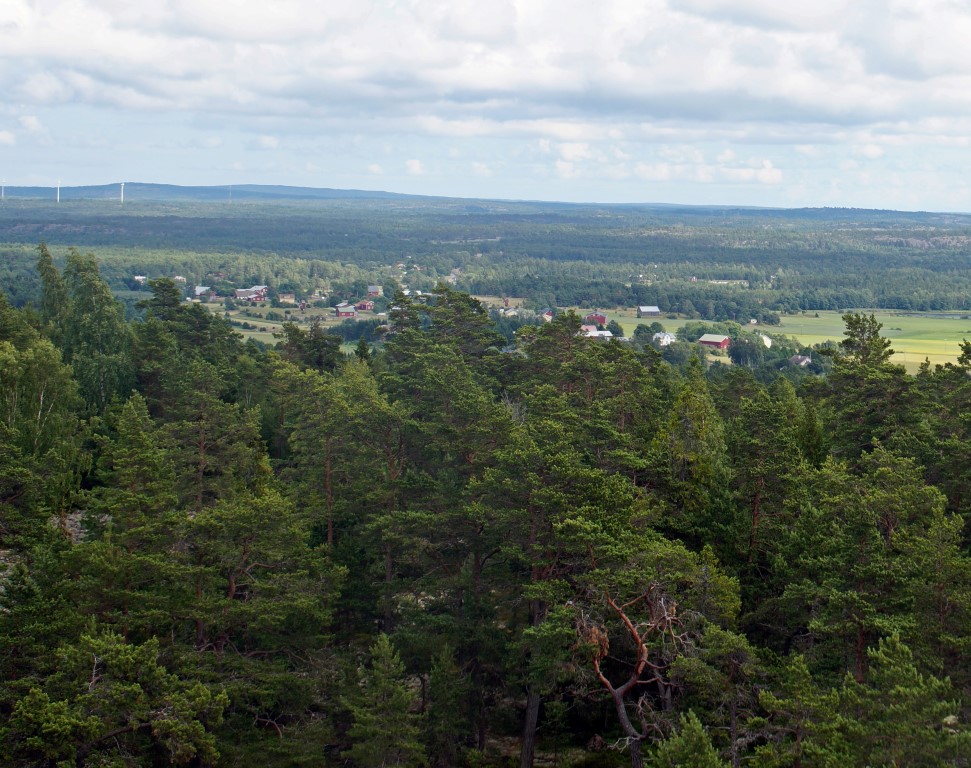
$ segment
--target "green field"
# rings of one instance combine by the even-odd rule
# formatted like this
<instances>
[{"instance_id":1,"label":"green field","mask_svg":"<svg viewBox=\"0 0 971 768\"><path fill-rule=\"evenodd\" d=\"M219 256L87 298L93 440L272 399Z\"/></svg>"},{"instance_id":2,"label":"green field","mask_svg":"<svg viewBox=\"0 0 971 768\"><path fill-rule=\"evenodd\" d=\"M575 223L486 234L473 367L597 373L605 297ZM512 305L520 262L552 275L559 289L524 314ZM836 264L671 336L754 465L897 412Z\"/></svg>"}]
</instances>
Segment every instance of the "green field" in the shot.
<instances>
[{"instance_id":1,"label":"green field","mask_svg":"<svg viewBox=\"0 0 971 768\"><path fill-rule=\"evenodd\" d=\"M926 358L932 365L956 361L960 352L959 344L965 339L971 339L971 319L968 315L943 313L925 314L873 311L874 316L883 326L881 333L892 342L893 362L902 364L910 371L915 371ZM818 317L811 313L783 318L780 330L808 345L816 344L829 340L839 340L843 338L843 324L839 312L820 312Z\"/></svg>"},{"instance_id":2,"label":"green field","mask_svg":"<svg viewBox=\"0 0 971 768\"><path fill-rule=\"evenodd\" d=\"M882 335L891 340L894 351L893 362L903 365L913 373L926 358L933 364L942 364L955 361L960 351L959 346L964 339L971 339L971 317L962 313L935 313L931 314L901 313L875 309L872 313L882 325ZM843 337L844 326L841 313L832 310L794 315L784 315L779 326L751 326L770 333L783 333L809 346L829 341L840 341ZM618 320L629 336L638 325L656 320L672 333L689 321L682 318L671 320L664 317L638 320L633 309L619 311L608 311L608 317Z\"/></svg>"}]
</instances>

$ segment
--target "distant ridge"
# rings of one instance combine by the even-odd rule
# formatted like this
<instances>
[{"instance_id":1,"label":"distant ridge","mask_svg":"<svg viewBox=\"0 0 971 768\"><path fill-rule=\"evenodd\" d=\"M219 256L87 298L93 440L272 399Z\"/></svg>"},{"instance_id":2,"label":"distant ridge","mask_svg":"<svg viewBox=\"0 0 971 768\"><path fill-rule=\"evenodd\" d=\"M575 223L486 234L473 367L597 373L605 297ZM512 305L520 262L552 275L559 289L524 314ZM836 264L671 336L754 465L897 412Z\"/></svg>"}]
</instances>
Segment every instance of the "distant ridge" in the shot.
<instances>
[{"instance_id":1,"label":"distant ridge","mask_svg":"<svg viewBox=\"0 0 971 768\"><path fill-rule=\"evenodd\" d=\"M756 216L769 219L786 218L813 220L900 219L946 221L951 223L969 221L971 213L869 209L845 207L806 207L794 208L722 204L697 204L650 202L631 203L571 202L524 199L448 197L369 190L322 188L280 185L243 184L237 185L197 186L134 182L124 182L124 201L152 203L228 203L232 201L279 204L321 201L395 202L435 207L445 206L471 215L520 212L588 210L595 209L610 211L650 210L692 217ZM60 201L119 201L121 182L100 185L60 186ZM6 185L4 189L4 200L54 202L57 196L57 188L52 186L28 186Z\"/></svg>"},{"instance_id":2,"label":"distant ridge","mask_svg":"<svg viewBox=\"0 0 971 768\"><path fill-rule=\"evenodd\" d=\"M192 201L211 202L235 200L260 201L347 199L402 199L417 198L422 196L376 191L246 184L240 185L206 186L192 186L131 182L125 182L124 201L179 202ZM60 198L62 202L68 200L104 200L119 199L120 182L106 185L60 186ZM5 199L56 199L57 187L25 186L6 186L4 190Z\"/></svg>"}]
</instances>

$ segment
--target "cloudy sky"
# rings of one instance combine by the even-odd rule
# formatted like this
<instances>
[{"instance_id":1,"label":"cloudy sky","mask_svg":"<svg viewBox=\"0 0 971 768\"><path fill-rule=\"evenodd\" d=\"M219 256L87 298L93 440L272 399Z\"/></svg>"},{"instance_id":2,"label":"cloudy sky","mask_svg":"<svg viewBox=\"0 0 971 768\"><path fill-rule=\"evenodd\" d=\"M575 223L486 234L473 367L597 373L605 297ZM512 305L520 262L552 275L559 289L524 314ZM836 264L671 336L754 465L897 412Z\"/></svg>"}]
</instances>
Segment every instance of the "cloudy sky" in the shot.
<instances>
[{"instance_id":1,"label":"cloudy sky","mask_svg":"<svg viewBox=\"0 0 971 768\"><path fill-rule=\"evenodd\" d=\"M580 201L842 206L971 211L971 0L442 0L0 0L0 178L9 185L98 184L125 180L182 184L269 183L476 197Z\"/></svg>"}]
</instances>

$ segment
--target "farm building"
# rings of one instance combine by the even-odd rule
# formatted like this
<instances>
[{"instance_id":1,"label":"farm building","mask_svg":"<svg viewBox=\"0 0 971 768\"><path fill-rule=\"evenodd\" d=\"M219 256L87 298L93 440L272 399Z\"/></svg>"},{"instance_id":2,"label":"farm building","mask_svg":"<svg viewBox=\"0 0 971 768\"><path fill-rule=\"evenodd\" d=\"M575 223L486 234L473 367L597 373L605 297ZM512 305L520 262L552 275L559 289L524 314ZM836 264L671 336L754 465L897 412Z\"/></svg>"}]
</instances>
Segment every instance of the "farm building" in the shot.
<instances>
[{"instance_id":1,"label":"farm building","mask_svg":"<svg viewBox=\"0 0 971 768\"><path fill-rule=\"evenodd\" d=\"M705 334L699 338L698 343L705 346L722 350L726 349L730 344L730 338L727 336L719 334Z\"/></svg>"},{"instance_id":2,"label":"farm building","mask_svg":"<svg viewBox=\"0 0 971 768\"><path fill-rule=\"evenodd\" d=\"M585 323L597 325L606 325L608 320L606 315L598 311L599 312L592 312L584 317L584 321Z\"/></svg>"},{"instance_id":3,"label":"farm building","mask_svg":"<svg viewBox=\"0 0 971 768\"><path fill-rule=\"evenodd\" d=\"M637 318L652 317L657 317L661 315L661 309L657 306L653 306L646 305L637 307Z\"/></svg>"},{"instance_id":4,"label":"farm building","mask_svg":"<svg viewBox=\"0 0 971 768\"><path fill-rule=\"evenodd\" d=\"M262 285L256 285L246 289L236 289L233 297L239 300L261 302L266 302L267 296L268 286Z\"/></svg>"}]
</instances>

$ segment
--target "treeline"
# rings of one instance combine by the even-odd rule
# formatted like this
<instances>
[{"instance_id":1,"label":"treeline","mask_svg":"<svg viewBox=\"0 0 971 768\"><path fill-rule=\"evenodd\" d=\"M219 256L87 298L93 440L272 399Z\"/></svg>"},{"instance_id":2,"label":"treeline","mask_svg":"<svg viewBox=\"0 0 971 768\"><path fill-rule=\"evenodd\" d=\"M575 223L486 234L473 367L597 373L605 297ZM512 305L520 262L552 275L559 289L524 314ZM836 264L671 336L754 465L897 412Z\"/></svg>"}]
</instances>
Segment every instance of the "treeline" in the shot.
<instances>
[{"instance_id":1,"label":"treeline","mask_svg":"<svg viewBox=\"0 0 971 768\"><path fill-rule=\"evenodd\" d=\"M339 337L287 324L274 350L241 341L222 318L184 300L171 279L153 281L138 322L126 322L93 257L70 251L61 270L43 246L36 267L43 290L36 306L17 309L0 298L0 758L5 765L531 766L540 761L576 766L968 765L971 692L971 554L966 523L971 501L971 343L956 363L906 374L871 316L851 314L825 377L804 375L794 384L771 367L705 366L694 354L672 365L649 343L623 344L582 338L575 314L517 330L512 350L474 298L441 285L427 304L396 295L379 344L360 339L354 357L342 356Z\"/></svg>"},{"instance_id":2,"label":"treeline","mask_svg":"<svg viewBox=\"0 0 971 768\"><path fill-rule=\"evenodd\" d=\"M971 219L957 215L840 210L788 211L590 206L443 200L333 200L299 204L136 203L123 209L100 202L72 202L60 207L37 203L0 206L0 242L6 242L0 273L15 305L37 299L40 285L31 277L32 249L37 241L98 248L105 278L114 289L132 288L132 275L185 276L190 283L228 289L258 284L306 295L318 290L347 299L361 283L405 284L414 290L429 290L450 275L458 288L475 294L526 297L532 306L634 306L640 303L656 304L666 312L679 312L689 302L701 318L718 321L790 312L872 307L918 311L971 310Z\"/></svg>"}]
</instances>

